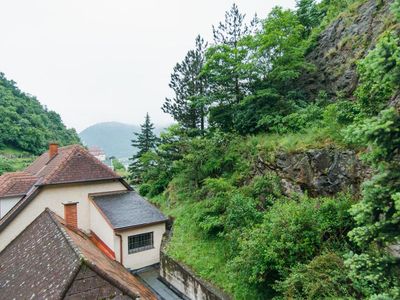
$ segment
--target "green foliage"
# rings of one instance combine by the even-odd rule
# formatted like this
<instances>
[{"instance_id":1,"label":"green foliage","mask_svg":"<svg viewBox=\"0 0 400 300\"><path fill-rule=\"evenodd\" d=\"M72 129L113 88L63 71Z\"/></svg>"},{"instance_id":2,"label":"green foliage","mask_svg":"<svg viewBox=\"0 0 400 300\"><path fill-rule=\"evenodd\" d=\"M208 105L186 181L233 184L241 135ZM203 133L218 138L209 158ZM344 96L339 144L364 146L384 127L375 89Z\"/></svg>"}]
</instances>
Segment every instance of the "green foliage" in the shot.
<instances>
[{"instance_id":1,"label":"green foliage","mask_svg":"<svg viewBox=\"0 0 400 300\"><path fill-rule=\"evenodd\" d=\"M257 222L261 214L257 210L257 201L250 197L245 196L223 178L215 179L210 178L205 180L204 186L201 191L201 195L205 196L205 199L199 203L198 212L195 216L200 228L209 234L215 235L220 233L229 234L236 233L241 230L241 229Z\"/></svg>"},{"instance_id":2,"label":"green foliage","mask_svg":"<svg viewBox=\"0 0 400 300\"><path fill-rule=\"evenodd\" d=\"M204 65L205 55L205 50L208 44L204 42L204 39L199 36L196 39L196 48L189 51L183 61L175 65L169 86L175 91L175 97L172 99L167 98L162 108L164 112L172 115L175 120L179 122L184 127L190 129L199 129L202 133L205 128L205 119L208 107L205 92L207 89L207 80L200 74Z\"/></svg>"},{"instance_id":3,"label":"green foliage","mask_svg":"<svg viewBox=\"0 0 400 300\"><path fill-rule=\"evenodd\" d=\"M13 167L11 161L0 157L0 175L7 172L11 172L13 171Z\"/></svg>"},{"instance_id":4,"label":"green foliage","mask_svg":"<svg viewBox=\"0 0 400 300\"><path fill-rule=\"evenodd\" d=\"M134 133L137 138L132 140L132 146L138 149L137 153L133 155L130 159L132 161L128 169L132 182L139 183L143 181L142 174L144 171L152 162L147 156L152 155L148 153L154 150L158 141L157 137L154 133L154 125L151 121L148 112L145 117L145 122L141 126L141 133ZM148 155L145 157L143 156Z\"/></svg>"},{"instance_id":5,"label":"green foliage","mask_svg":"<svg viewBox=\"0 0 400 300\"><path fill-rule=\"evenodd\" d=\"M390 256L386 250L390 246L399 243L400 217L399 195L400 191L400 162L399 158L400 140L400 117L393 108L381 112L379 116L369 119L358 125L351 126L348 131L348 138L360 143L369 145L370 150L364 157L375 168L375 174L372 179L363 185L363 197L361 201L353 206L351 210L357 225L349 234L350 238L363 250L353 255L347 260L352 270L352 276L367 296L391 290L399 290L400 286L399 277L398 260Z\"/></svg>"},{"instance_id":6,"label":"green foliage","mask_svg":"<svg viewBox=\"0 0 400 300\"><path fill-rule=\"evenodd\" d=\"M125 167L124 166L118 159L114 158L113 160L112 158L112 162L114 169L114 170L121 171L125 171Z\"/></svg>"},{"instance_id":7,"label":"green foliage","mask_svg":"<svg viewBox=\"0 0 400 300\"><path fill-rule=\"evenodd\" d=\"M79 138L75 130L66 128L58 114L43 107L37 99L20 91L17 87L15 82L8 80L3 73L0 73L0 149L6 146L10 146L36 154L44 152L47 148L49 142L55 141L62 145L74 144L80 142Z\"/></svg>"},{"instance_id":8,"label":"green foliage","mask_svg":"<svg viewBox=\"0 0 400 300\"><path fill-rule=\"evenodd\" d=\"M307 264L301 264L295 267L287 278L283 281L277 283L276 289L282 293L284 299L344 299L357 298L357 293L351 286L351 282L349 278L347 269L342 258L337 254L333 252L328 252L321 255L317 256Z\"/></svg>"},{"instance_id":9,"label":"green foliage","mask_svg":"<svg viewBox=\"0 0 400 300\"><path fill-rule=\"evenodd\" d=\"M392 96L397 90L400 84L400 39L395 32L388 32L380 40L375 49L370 52L367 57L358 63L358 70L360 74L360 84L356 92L357 97L361 104L363 109L369 114L374 115L384 108Z\"/></svg>"},{"instance_id":10,"label":"green foliage","mask_svg":"<svg viewBox=\"0 0 400 300\"><path fill-rule=\"evenodd\" d=\"M400 20L400 2L399 0L395 0L392 6L392 9L393 13L399 22Z\"/></svg>"},{"instance_id":11,"label":"green foliage","mask_svg":"<svg viewBox=\"0 0 400 300\"><path fill-rule=\"evenodd\" d=\"M192 267L198 274L225 289L236 299L347 299L360 298L383 299L398 298L398 261L388 254L388 247L398 243L400 195L399 148L399 116L392 110L383 112L379 118L365 119L380 112L399 87L399 38L392 32L384 33L376 46L358 65L360 83L354 99L344 99L338 94L335 100L322 90L313 100L301 82L303 72L313 72L315 67L306 62L306 54L317 40L320 32L339 15L344 18L363 3L358 0L316 1L302 0L297 2L297 10L274 8L265 20L254 19L249 27L235 4L226 14L225 20L214 28L214 44L206 49L204 64L199 72L198 64L188 73L175 69L173 74L179 83L174 90L180 92L200 81L204 83L204 91L194 89L189 94L182 93L177 109L188 112L203 106L208 114L200 134L194 123L190 126L182 119L161 136L161 141L155 149L139 157L143 168L140 194L155 197L156 204L175 217L174 236L169 246L168 253ZM282 181L272 163L279 152L296 152L333 146L356 149L366 153L366 159L378 172L363 188L363 200L357 203L350 195L337 195L331 198L311 198L306 195L292 195L290 199L282 195ZM398 15L400 3L396 0L393 10Z\"/></svg>"},{"instance_id":12,"label":"green foliage","mask_svg":"<svg viewBox=\"0 0 400 300\"><path fill-rule=\"evenodd\" d=\"M304 27L305 27L307 35L311 32L312 29L319 25L322 19L322 13L316 3L315 0L296 0L297 14L299 20Z\"/></svg>"},{"instance_id":13,"label":"green foliage","mask_svg":"<svg viewBox=\"0 0 400 300\"><path fill-rule=\"evenodd\" d=\"M263 222L241 237L238 256L233 261L232 268L245 283L255 286L260 290L267 291L271 294L275 294L273 283L289 276L291 268L301 263L306 263L311 260L320 252L325 249L340 249L347 244L346 234L352 224L351 215L347 212L352 203L346 196L336 199L321 199L317 200L305 198L297 200L283 200L276 203L265 213Z\"/></svg>"},{"instance_id":14,"label":"green foliage","mask_svg":"<svg viewBox=\"0 0 400 300\"><path fill-rule=\"evenodd\" d=\"M152 185L151 185L147 183L140 185L139 190L139 194L143 196L146 196L150 194L153 188Z\"/></svg>"}]
</instances>

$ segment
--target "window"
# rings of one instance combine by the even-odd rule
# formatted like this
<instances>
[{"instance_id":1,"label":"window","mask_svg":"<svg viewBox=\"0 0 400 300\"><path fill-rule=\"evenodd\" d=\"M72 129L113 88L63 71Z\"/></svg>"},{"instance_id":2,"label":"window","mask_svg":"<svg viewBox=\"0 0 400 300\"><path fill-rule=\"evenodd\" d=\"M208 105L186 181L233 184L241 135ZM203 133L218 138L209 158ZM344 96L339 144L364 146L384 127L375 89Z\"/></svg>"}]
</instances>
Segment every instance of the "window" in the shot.
<instances>
[{"instance_id":1,"label":"window","mask_svg":"<svg viewBox=\"0 0 400 300\"><path fill-rule=\"evenodd\" d=\"M145 233L132 236L128 236L128 253L130 254L143 251L154 248L153 233L154 232L148 232L150 233Z\"/></svg>"}]
</instances>

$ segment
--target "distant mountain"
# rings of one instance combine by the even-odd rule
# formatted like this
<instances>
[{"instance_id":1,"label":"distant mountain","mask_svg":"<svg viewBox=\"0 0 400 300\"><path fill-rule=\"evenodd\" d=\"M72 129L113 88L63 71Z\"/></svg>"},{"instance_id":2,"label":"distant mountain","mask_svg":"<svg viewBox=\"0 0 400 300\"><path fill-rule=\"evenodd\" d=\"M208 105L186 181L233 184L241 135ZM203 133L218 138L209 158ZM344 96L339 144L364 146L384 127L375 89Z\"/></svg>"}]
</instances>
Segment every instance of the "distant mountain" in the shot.
<instances>
[{"instance_id":1,"label":"distant mountain","mask_svg":"<svg viewBox=\"0 0 400 300\"><path fill-rule=\"evenodd\" d=\"M115 122L104 122L95 124L83 130L79 135L83 143L89 147L94 146L101 147L108 157L114 156L120 159L131 157L136 150L131 145L131 141L134 136L134 132L140 132L140 126ZM155 132L158 134L161 129L156 128Z\"/></svg>"}]
</instances>

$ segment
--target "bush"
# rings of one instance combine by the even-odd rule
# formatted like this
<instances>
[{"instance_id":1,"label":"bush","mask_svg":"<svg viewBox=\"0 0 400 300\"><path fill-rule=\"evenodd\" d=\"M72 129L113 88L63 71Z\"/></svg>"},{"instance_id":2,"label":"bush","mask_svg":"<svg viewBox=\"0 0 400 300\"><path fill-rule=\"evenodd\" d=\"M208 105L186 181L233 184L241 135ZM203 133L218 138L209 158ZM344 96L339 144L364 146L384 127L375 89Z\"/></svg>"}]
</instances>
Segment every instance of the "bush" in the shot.
<instances>
[{"instance_id":1,"label":"bush","mask_svg":"<svg viewBox=\"0 0 400 300\"><path fill-rule=\"evenodd\" d=\"M352 226L352 220L348 211L352 201L346 196L342 196L337 199L326 198L316 199L302 198L297 201L291 200L282 200L275 203L270 210L266 212L262 223L242 235L239 244L238 256L233 260L232 269L245 283L264 291L274 292L274 282L283 280L291 274L291 268L301 263L307 263L323 250L347 247L347 233Z\"/></svg>"},{"instance_id":2,"label":"bush","mask_svg":"<svg viewBox=\"0 0 400 300\"><path fill-rule=\"evenodd\" d=\"M141 185L140 184L139 190L139 194L143 196L148 196L150 192L152 189L152 185L146 183Z\"/></svg>"},{"instance_id":3,"label":"bush","mask_svg":"<svg viewBox=\"0 0 400 300\"><path fill-rule=\"evenodd\" d=\"M381 38L373 51L370 51L366 58L359 62L358 66L358 70L360 74L360 84L356 91L357 98L360 102L362 107L365 112L371 115L375 115L383 109L387 104L391 97L400 85L400 39L396 32L388 32Z\"/></svg>"},{"instance_id":4,"label":"bush","mask_svg":"<svg viewBox=\"0 0 400 300\"><path fill-rule=\"evenodd\" d=\"M315 257L310 263L298 265L285 280L277 283L275 288L281 292L285 299L335 299L352 298L356 296L356 292L351 286L351 282L348 275L348 270L345 265L343 259L337 254L333 252L329 252Z\"/></svg>"},{"instance_id":5,"label":"bush","mask_svg":"<svg viewBox=\"0 0 400 300\"><path fill-rule=\"evenodd\" d=\"M0 175L6 172L10 172L14 171L14 170L10 161L6 159L2 158L0 158Z\"/></svg>"}]
</instances>

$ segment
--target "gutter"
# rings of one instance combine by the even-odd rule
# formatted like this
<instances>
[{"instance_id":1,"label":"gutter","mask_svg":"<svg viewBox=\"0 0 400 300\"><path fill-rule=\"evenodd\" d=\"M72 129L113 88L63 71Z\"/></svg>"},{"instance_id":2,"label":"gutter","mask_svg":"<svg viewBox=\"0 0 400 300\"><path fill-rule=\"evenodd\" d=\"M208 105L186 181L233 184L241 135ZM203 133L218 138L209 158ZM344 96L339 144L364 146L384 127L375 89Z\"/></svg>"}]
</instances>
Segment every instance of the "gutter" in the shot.
<instances>
[{"instance_id":1,"label":"gutter","mask_svg":"<svg viewBox=\"0 0 400 300\"><path fill-rule=\"evenodd\" d=\"M115 232L115 235L119 237L120 241L120 262L123 266L123 244L122 235L119 234Z\"/></svg>"}]
</instances>

